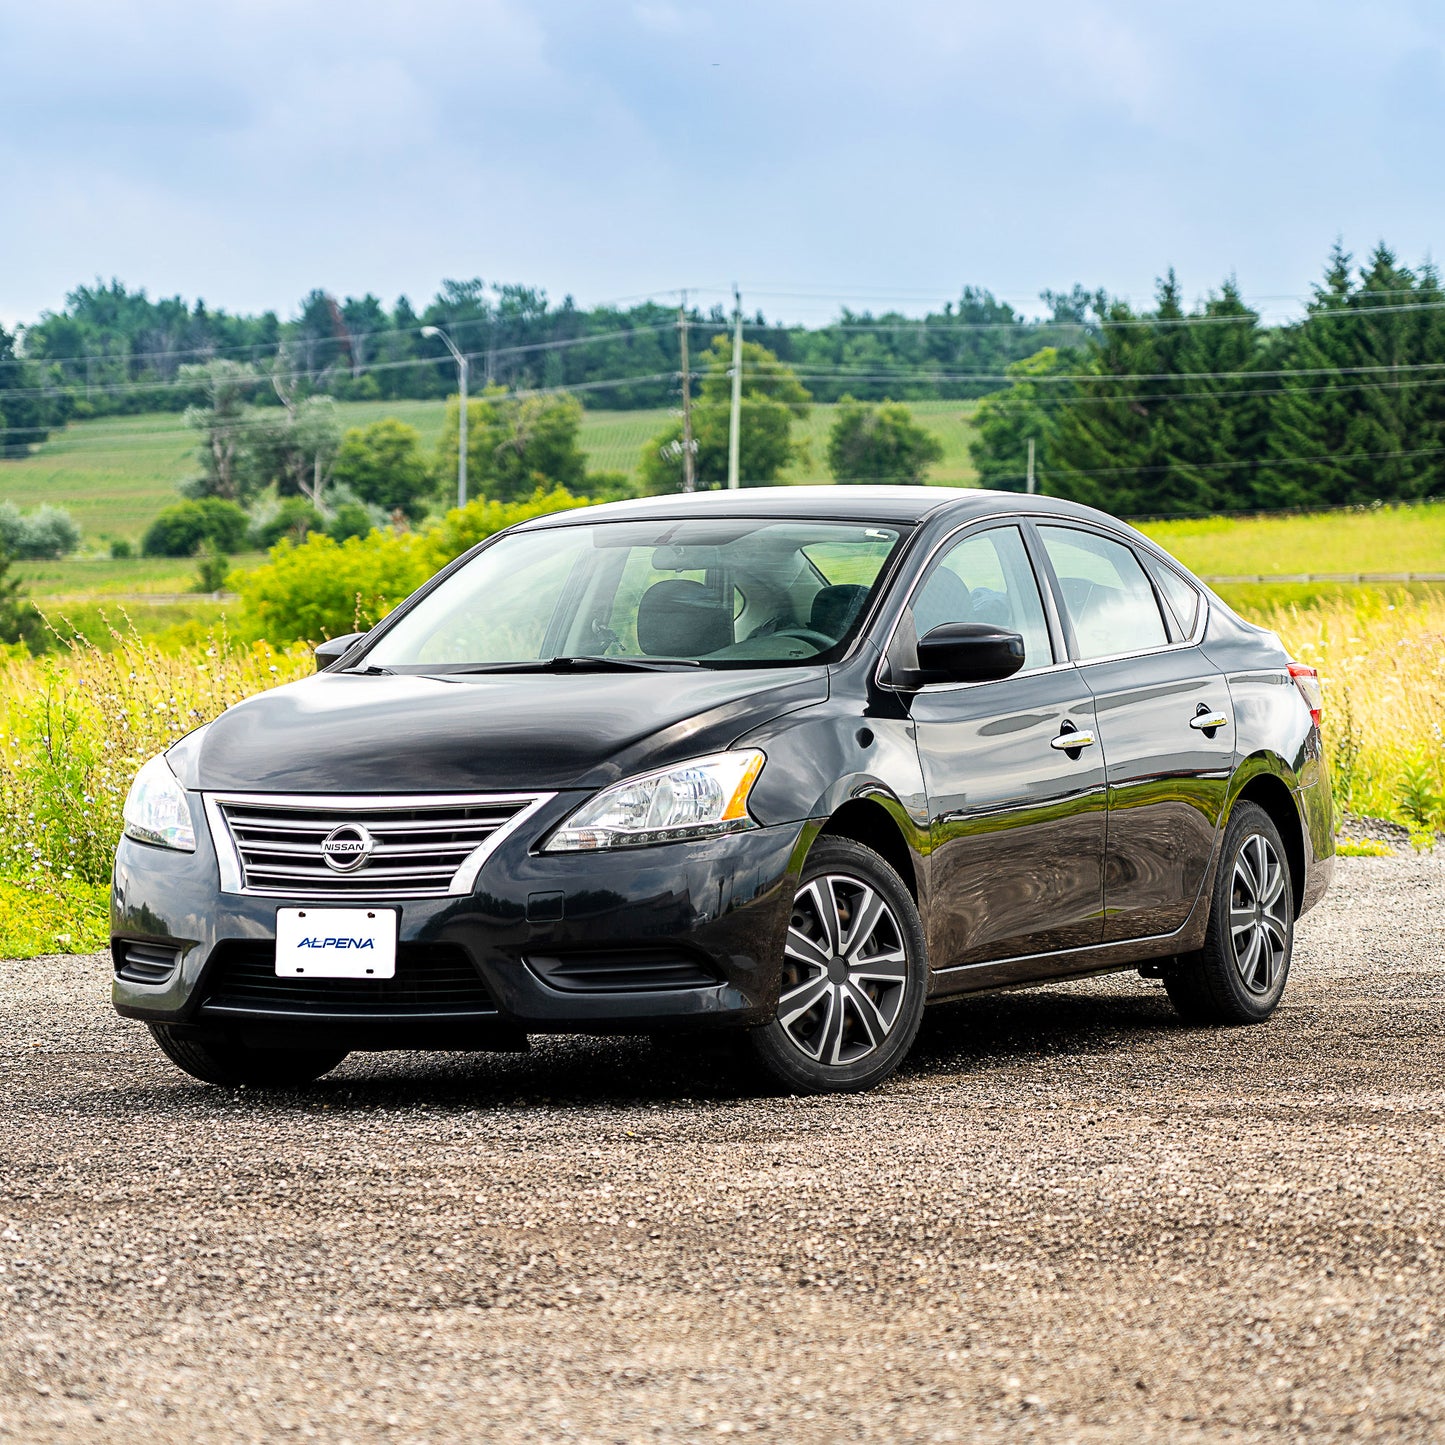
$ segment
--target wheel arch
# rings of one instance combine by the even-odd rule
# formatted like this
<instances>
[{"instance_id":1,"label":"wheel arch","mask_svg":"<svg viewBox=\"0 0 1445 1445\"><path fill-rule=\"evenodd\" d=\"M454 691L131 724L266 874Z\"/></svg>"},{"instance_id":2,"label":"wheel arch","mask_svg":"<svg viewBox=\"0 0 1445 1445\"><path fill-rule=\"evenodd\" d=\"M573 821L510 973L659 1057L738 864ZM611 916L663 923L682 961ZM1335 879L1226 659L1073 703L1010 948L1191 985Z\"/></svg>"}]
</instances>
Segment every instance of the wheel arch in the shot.
<instances>
[{"instance_id":1,"label":"wheel arch","mask_svg":"<svg viewBox=\"0 0 1445 1445\"><path fill-rule=\"evenodd\" d=\"M919 868L902 819L907 816L900 803L889 795L874 794L864 797L850 797L804 834L797 861L800 870L807 854L818 840L827 837L847 837L876 852L896 871L916 904L921 902Z\"/></svg>"},{"instance_id":2,"label":"wheel arch","mask_svg":"<svg viewBox=\"0 0 1445 1445\"><path fill-rule=\"evenodd\" d=\"M1277 770L1283 765L1261 756L1259 765L1238 789L1231 803L1230 813L1241 801L1253 803L1263 809L1275 823L1285 847L1290 871L1295 917L1299 915L1304 898L1307 861L1305 842L1305 824L1294 792Z\"/></svg>"}]
</instances>

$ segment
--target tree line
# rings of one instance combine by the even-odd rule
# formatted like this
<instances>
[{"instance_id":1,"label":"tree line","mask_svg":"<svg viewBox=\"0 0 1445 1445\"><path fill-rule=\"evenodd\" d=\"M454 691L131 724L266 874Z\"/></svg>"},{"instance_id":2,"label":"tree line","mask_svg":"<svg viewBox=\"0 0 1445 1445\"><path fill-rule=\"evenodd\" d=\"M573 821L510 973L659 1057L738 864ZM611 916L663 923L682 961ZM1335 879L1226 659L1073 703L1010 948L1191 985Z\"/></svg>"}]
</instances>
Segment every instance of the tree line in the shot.
<instances>
[{"instance_id":1,"label":"tree line","mask_svg":"<svg viewBox=\"0 0 1445 1445\"><path fill-rule=\"evenodd\" d=\"M1411 270L1381 243L1360 267L1337 245L1301 319L1282 327L1266 328L1232 281L1187 310L1172 271L1160 282L1154 309L1136 312L1122 302L1106 302L1097 315L1097 333L1080 346L1044 348L1010 366L1011 384L980 402L973 452L982 485L1018 490L1024 486L1030 440L1040 490L1134 516L1360 505L1380 500L1410 500L1445 493L1445 292L1433 265Z\"/></svg>"},{"instance_id":2,"label":"tree line","mask_svg":"<svg viewBox=\"0 0 1445 1445\"><path fill-rule=\"evenodd\" d=\"M303 299L294 318L235 314L177 297L156 300L117 281L75 288L59 311L47 312L15 337L0 332L0 409L8 414L11 454L21 454L50 428L74 417L184 409L201 401L190 367L219 358L282 376L291 388L350 401L443 398L455 390L455 366L443 340L420 334L426 325L444 328L470 357L476 381L515 390L571 390L586 394L589 405L628 410L677 404L681 363L678 309L655 302L582 308L569 296L556 305L538 287L449 280L420 311L403 295L390 309L373 295L341 299L315 289ZM749 336L801 373L816 400L976 397L1001 384L972 377L993 375L1042 346L1077 338L1088 325L1089 295L1045 293L1049 316L1026 319L984 290L965 288L960 298L921 318L844 309L834 324L817 328L782 325L758 312L746 322ZM731 325L722 308L687 308L688 327L701 336Z\"/></svg>"}]
</instances>

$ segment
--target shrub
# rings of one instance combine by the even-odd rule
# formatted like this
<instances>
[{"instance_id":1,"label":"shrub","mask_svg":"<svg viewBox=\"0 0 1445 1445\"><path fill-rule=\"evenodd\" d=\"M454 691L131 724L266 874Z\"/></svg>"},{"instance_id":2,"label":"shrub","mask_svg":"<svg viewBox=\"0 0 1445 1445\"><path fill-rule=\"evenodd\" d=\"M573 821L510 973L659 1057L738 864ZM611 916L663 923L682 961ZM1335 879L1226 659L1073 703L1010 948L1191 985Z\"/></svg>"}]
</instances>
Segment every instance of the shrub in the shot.
<instances>
[{"instance_id":1,"label":"shrub","mask_svg":"<svg viewBox=\"0 0 1445 1445\"><path fill-rule=\"evenodd\" d=\"M365 506L356 502L348 502L337 506L331 521L326 528L326 534L338 543L353 537L364 537L376 530L372 515Z\"/></svg>"},{"instance_id":2,"label":"shrub","mask_svg":"<svg viewBox=\"0 0 1445 1445\"><path fill-rule=\"evenodd\" d=\"M342 439L333 470L334 483L349 490L361 501L390 510L399 507L414 520L426 515L425 497L433 490L433 477L423 452L420 431L394 418L385 418L367 426L348 430Z\"/></svg>"},{"instance_id":3,"label":"shrub","mask_svg":"<svg viewBox=\"0 0 1445 1445\"><path fill-rule=\"evenodd\" d=\"M539 516L587 505L589 499L576 497L560 486L547 492L538 487L528 499L509 503L481 500L471 502L465 507L448 511L438 524L428 529L421 537L425 557L434 572L482 540L502 530Z\"/></svg>"},{"instance_id":4,"label":"shrub","mask_svg":"<svg viewBox=\"0 0 1445 1445\"><path fill-rule=\"evenodd\" d=\"M215 498L183 500L162 510L147 529L142 540L142 554L148 556L184 557L193 555L203 542L209 542L221 552L239 551L245 544L250 519L237 503Z\"/></svg>"},{"instance_id":5,"label":"shrub","mask_svg":"<svg viewBox=\"0 0 1445 1445\"><path fill-rule=\"evenodd\" d=\"M134 549L130 541L122 538L112 539L109 548L110 555L113 560L127 560L133 557Z\"/></svg>"},{"instance_id":6,"label":"shrub","mask_svg":"<svg viewBox=\"0 0 1445 1445\"><path fill-rule=\"evenodd\" d=\"M207 541L202 543L197 555L198 561L197 575L193 590L203 593L218 593L223 589L230 566L229 557L215 547L213 543Z\"/></svg>"},{"instance_id":7,"label":"shrub","mask_svg":"<svg viewBox=\"0 0 1445 1445\"><path fill-rule=\"evenodd\" d=\"M620 471L588 472L585 483L585 490L589 499L594 503L625 499L637 496L639 491L630 474Z\"/></svg>"},{"instance_id":8,"label":"shrub","mask_svg":"<svg viewBox=\"0 0 1445 1445\"><path fill-rule=\"evenodd\" d=\"M560 488L514 504L477 501L448 513L444 519L424 532L400 535L380 531L342 541L314 532L299 545L280 544L272 548L268 564L235 576L249 627L276 642L315 641L373 625L440 568L479 541L521 521L587 503Z\"/></svg>"},{"instance_id":9,"label":"shrub","mask_svg":"<svg viewBox=\"0 0 1445 1445\"><path fill-rule=\"evenodd\" d=\"M301 544L280 543L271 549L269 563L237 576L236 583L250 627L275 642L314 641L371 626L425 580L431 571L421 557L416 536L379 533L338 542L322 532L311 532Z\"/></svg>"},{"instance_id":10,"label":"shrub","mask_svg":"<svg viewBox=\"0 0 1445 1445\"><path fill-rule=\"evenodd\" d=\"M52 560L69 554L77 548L81 539L80 530L68 513L62 509L50 506L38 507L28 515L23 514L13 503L0 503L0 548L17 560Z\"/></svg>"},{"instance_id":11,"label":"shrub","mask_svg":"<svg viewBox=\"0 0 1445 1445\"><path fill-rule=\"evenodd\" d=\"M311 533L325 530L325 520L310 502L298 495L285 498L265 509L259 509L249 528L249 540L254 549L263 550L272 548L284 539L298 543Z\"/></svg>"},{"instance_id":12,"label":"shrub","mask_svg":"<svg viewBox=\"0 0 1445 1445\"><path fill-rule=\"evenodd\" d=\"M922 485L928 466L942 459L944 449L938 438L914 421L908 407L886 400L880 405L856 401L847 395L841 399L829 437L827 451L829 469L837 480L845 482L870 481Z\"/></svg>"}]
</instances>

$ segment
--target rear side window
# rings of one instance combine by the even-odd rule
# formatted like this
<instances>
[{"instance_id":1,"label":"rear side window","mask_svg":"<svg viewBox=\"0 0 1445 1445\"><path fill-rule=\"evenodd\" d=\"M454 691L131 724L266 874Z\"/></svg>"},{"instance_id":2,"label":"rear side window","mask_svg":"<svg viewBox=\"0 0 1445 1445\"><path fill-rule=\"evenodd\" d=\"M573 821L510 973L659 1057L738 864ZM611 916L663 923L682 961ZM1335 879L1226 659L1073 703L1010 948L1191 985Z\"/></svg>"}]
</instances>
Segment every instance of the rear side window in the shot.
<instances>
[{"instance_id":1,"label":"rear side window","mask_svg":"<svg viewBox=\"0 0 1445 1445\"><path fill-rule=\"evenodd\" d=\"M1153 586L1133 551L1126 545L1095 533L1053 526L1042 526L1038 529L1061 587L1065 608L1072 624L1080 661L1166 646L1169 639Z\"/></svg>"},{"instance_id":2,"label":"rear side window","mask_svg":"<svg viewBox=\"0 0 1445 1445\"><path fill-rule=\"evenodd\" d=\"M1145 561L1149 571L1159 588L1178 628L1180 637L1185 640L1192 636L1200 608L1200 597L1196 589L1173 569L1157 559L1146 554Z\"/></svg>"}]
</instances>

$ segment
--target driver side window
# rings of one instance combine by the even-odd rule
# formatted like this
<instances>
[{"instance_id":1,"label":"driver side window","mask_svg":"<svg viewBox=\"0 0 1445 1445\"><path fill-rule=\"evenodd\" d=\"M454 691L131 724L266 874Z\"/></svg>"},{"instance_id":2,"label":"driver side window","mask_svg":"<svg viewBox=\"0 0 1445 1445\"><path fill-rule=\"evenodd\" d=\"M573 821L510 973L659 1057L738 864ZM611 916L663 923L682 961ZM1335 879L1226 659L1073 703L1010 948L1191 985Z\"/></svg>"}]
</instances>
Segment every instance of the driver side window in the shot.
<instances>
[{"instance_id":1,"label":"driver side window","mask_svg":"<svg viewBox=\"0 0 1445 1445\"><path fill-rule=\"evenodd\" d=\"M1025 645L1024 672L1051 665L1054 660L1039 587L1019 529L1010 525L970 534L952 545L937 559L910 605L917 637L944 623L977 623L1000 627L1021 634Z\"/></svg>"}]
</instances>

